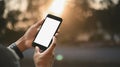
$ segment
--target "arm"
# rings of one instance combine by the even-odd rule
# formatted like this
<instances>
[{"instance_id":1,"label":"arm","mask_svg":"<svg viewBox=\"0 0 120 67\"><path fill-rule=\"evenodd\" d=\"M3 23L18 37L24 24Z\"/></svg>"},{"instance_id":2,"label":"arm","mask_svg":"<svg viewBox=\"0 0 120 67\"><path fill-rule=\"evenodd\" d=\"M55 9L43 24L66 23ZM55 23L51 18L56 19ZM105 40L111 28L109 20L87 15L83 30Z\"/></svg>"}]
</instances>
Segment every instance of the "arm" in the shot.
<instances>
[{"instance_id":1,"label":"arm","mask_svg":"<svg viewBox=\"0 0 120 67\"><path fill-rule=\"evenodd\" d=\"M37 33L40 27L43 22L44 21L38 21L38 22L31 26L21 38L15 42L17 46L20 50L22 52L26 50L27 49L32 47L32 43L35 37L35 36Z\"/></svg>"},{"instance_id":2,"label":"arm","mask_svg":"<svg viewBox=\"0 0 120 67\"><path fill-rule=\"evenodd\" d=\"M23 36L14 43L9 46L8 45L9 50L13 52L13 53L18 59L22 58L21 59L23 58L22 52L26 50L27 49L32 47L32 41L34 40L35 36L41 25L43 21L38 21L38 22L32 25L26 32ZM17 56L18 56L19 57L17 57Z\"/></svg>"}]
</instances>

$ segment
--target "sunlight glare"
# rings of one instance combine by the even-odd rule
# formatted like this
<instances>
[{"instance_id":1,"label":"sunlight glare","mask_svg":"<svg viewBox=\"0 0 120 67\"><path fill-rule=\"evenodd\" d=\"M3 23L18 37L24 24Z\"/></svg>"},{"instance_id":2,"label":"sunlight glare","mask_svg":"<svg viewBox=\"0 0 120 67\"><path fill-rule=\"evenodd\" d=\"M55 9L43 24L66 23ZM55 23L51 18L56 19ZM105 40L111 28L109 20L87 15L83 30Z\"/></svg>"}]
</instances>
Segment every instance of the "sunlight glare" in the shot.
<instances>
[{"instance_id":1,"label":"sunlight glare","mask_svg":"<svg viewBox=\"0 0 120 67\"><path fill-rule=\"evenodd\" d=\"M53 2L49 9L48 8L49 12L51 12L60 16L63 12L65 6L66 0L53 0Z\"/></svg>"}]
</instances>

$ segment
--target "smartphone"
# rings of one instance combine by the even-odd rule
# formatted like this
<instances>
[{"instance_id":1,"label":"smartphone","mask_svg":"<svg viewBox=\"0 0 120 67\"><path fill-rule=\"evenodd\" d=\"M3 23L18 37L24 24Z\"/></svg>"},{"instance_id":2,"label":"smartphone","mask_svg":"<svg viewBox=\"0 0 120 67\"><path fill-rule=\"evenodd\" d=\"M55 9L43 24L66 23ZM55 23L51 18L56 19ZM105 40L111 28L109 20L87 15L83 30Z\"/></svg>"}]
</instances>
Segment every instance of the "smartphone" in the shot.
<instances>
[{"instance_id":1,"label":"smartphone","mask_svg":"<svg viewBox=\"0 0 120 67\"><path fill-rule=\"evenodd\" d=\"M32 45L35 47L36 46L37 46L42 50L44 51L45 50L49 47L52 42L52 39L55 34L58 30L58 29L60 26L62 22L62 18L49 14L48 14L45 19L42 25L35 38Z\"/></svg>"}]
</instances>

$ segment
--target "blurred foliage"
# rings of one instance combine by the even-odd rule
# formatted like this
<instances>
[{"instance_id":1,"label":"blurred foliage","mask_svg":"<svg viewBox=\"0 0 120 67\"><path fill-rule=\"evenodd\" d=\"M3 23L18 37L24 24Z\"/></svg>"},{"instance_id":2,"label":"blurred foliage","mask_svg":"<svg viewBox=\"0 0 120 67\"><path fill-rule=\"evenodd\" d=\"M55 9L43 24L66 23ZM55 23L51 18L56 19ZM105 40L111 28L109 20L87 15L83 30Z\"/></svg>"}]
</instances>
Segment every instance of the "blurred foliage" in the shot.
<instances>
[{"instance_id":1,"label":"blurred foliage","mask_svg":"<svg viewBox=\"0 0 120 67\"><path fill-rule=\"evenodd\" d=\"M65 24L67 25L62 28L63 30L64 28L63 35L66 35L62 37L61 36L61 40L63 39L63 43L65 41L64 39L68 39L69 40L68 43L76 43L80 44L82 42L88 43L93 42L93 43L96 42L102 42L106 44L100 45L103 46L110 44L114 44L114 46L119 45L120 41L119 31L120 23L119 24L120 20L119 18L120 14L119 15L120 7L120 1L116 1L119 2L117 5L113 5L113 1L112 0L108 1L107 1L101 0L100 4L102 5L105 2L107 2L106 5L107 7L108 2L110 2L108 3L112 5L110 5L105 9L101 10L97 10L92 8L88 4L87 0L79 0L81 1L77 0L79 1L72 2L68 5L67 9L69 10L67 11L66 11L65 15L67 15L67 19L66 17L65 20L64 26ZM68 24L69 23L70 28L67 28L68 26L67 22ZM92 0L90 1L94 1L96 0ZM72 1L74 0L70 0ZM97 4L96 6L98 6Z\"/></svg>"},{"instance_id":2,"label":"blurred foliage","mask_svg":"<svg viewBox=\"0 0 120 67\"><path fill-rule=\"evenodd\" d=\"M80 43L90 43L101 42L106 43L100 46L104 46L112 43L113 44L116 46L117 45L120 43L120 34L119 30L120 24L120 12L120 3L116 5L113 6L113 4L114 4L112 0L108 1L101 0L100 4L107 3L105 4L112 4L110 8L110 5L106 8L108 9L98 10L94 9L93 7L91 8L89 3L91 1L86 0L66 0L67 4L65 8L64 12L62 16L63 20L64 20L61 27L61 31L58 40L58 42L64 44L79 44L80 46ZM2 15L1 15L0 26L0 43L5 43L9 44L13 42L19 38L19 37L23 35L23 34L27 29L30 26L39 19L40 19L44 16L43 15L48 8L50 3L51 3L51 0L27 0L28 5L25 11L15 10L8 11L7 15L3 19ZM95 0L90 0L92 1L91 2L95 3ZM0 13L0 14L3 14L4 13ZM18 2L21 3L23 2ZM21 1L23 0L19 0ZM6 10L8 10L7 8Z\"/></svg>"}]
</instances>

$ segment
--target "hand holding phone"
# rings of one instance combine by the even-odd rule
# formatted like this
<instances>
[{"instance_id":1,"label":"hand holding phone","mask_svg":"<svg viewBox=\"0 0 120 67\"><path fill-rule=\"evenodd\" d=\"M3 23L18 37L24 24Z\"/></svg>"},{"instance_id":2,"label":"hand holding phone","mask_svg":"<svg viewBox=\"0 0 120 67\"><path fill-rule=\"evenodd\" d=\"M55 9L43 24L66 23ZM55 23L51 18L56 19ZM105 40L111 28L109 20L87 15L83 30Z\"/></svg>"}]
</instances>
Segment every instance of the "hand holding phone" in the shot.
<instances>
[{"instance_id":1,"label":"hand holding phone","mask_svg":"<svg viewBox=\"0 0 120 67\"><path fill-rule=\"evenodd\" d=\"M41 28L38 32L36 36L36 37L33 42L33 46L37 46L42 50L44 51L45 50L49 47L52 41L52 39L55 34L58 30L58 29L60 26L62 22L62 18L49 14L48 14L43 23ZM34 32L33 31L33 33L34 33Z\"/></svg>"}]
</instances>

